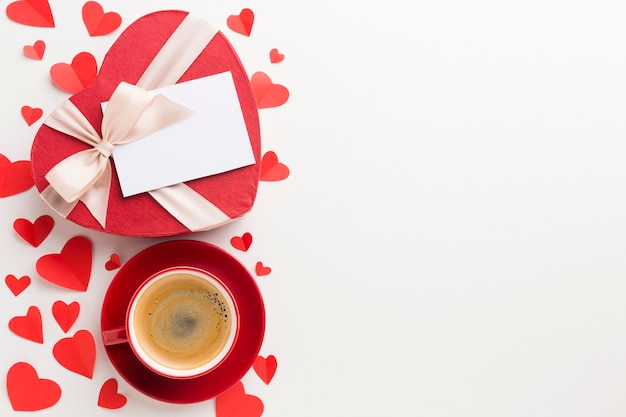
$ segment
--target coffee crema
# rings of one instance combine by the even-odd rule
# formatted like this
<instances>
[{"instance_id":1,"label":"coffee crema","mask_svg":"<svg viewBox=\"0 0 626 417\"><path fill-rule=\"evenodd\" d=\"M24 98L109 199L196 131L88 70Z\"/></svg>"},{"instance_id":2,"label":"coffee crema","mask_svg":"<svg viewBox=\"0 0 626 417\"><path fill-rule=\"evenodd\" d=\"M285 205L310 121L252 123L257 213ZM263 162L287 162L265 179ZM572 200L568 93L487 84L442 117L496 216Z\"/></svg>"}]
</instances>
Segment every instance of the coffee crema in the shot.
<instances>
[{"instance_id":1,"label":"coffee crema","mask_svg":"<svg viewBox=\"0 0 626 417\"><path fill-rule=\"evenodd\" d=\"M203 366L218 356L227 344L232 329L232 318L229 306L221 290L208 281L189 273L173 272L151 285L138 299L133 319L137 340L142 349L155 361L164 366L174 369L191 369Z\"/></svg>"}]
</instances>

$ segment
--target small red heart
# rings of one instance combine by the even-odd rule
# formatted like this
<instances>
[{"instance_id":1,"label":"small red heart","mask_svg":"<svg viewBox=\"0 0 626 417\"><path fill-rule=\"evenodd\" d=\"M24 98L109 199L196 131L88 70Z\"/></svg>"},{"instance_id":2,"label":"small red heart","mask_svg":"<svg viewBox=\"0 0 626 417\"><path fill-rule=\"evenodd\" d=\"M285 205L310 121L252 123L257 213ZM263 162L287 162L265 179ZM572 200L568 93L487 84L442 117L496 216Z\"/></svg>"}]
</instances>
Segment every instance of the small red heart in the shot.
<instances>
[{"instance_id":1,"label":"small red heart","mask_svg":"<svg viewBox=\"0 0 626 417\"><path fill-rule=\"evenodd\" d=\"M274 355L270 355L266 358L262 357L263 356L258 356L253 363L253 367L257 375L267 384L269 384L275 374L277 367L277 361Z\"/></svg>"},{"instance_id":2,"label":"small red heart","mask_svg":"<svg viewBox=\"0 0 626 417\"><path fill-rule=\"evenodd\" d=\"M282 85L278 84L274 84L268 75L260 71L254 73L251 78L251 83L258 109L277 107L287 102L289 95L288 89Z\"/></svg>"},{"instance_id":3,"label":"small red heart","mask_svg":"<svg viewBox=\"0 0 626 417\"><path fill-rule=\"evenodd\" d=\"M92 246L90 240L85 237L77 236L70 239L64 246L59 254L50 254L42 256L36 263L36 269L40 276L46 280L52 283L68 289L86 292L90 280L92 261Z\"/></svg>"},{"instance_id":4,"label":"small red heart","mask_svg":"<svg viewBox=\"0 0 626 417\"><path fill-rule=\"evenodd\" d=\"M23 118L26 122L28 126L30 126L40 119L43 114L43 110L40 108L34 108L26 105L21 108L21 113Z\"/></svg>"},{"instance_id":5,"label":"small red heart","mask_svg":"<svg viewBox=\"0 0 626 417\"><path fill-rule=\"evenodd\" d=\"M246 394L244 387L241 381L236 383L228 390L217 397L215 402L216 412L216 417L260 417L264 410L264 404L258 397Z\"/></svg>"},{"instance_id":6,"label":"small red heart","mask_svg":"<svg viewBox=\"0 0 626 417\"><path fill-rule=\"evenodd\" d=\"M49 4L47 0L20 0L10 3L6 8L6 15L14 22L30 26L43 27L55 27L53 16Z\"/></svg>"},{"instance_id":7,"label":"small red heart","mask_svg":"<svg viewBox=\"0 0 626 417\"><path fill-rule=\"evenodd\" d=\"M74 336L59 340L53 347L53 355L59 364L73 372L84 376L90 379L92 378L94 369L96 352L95 347L95 342L92 334L86 330L79 330Z\"/></svg>"},{"instance_id":8,"label":"small red heart","mask_svg":"<svg viewBox=\"0 0 626 417\"><path fill-rule=\"evenodd\" d=\"M236 249L243 251L247 251L251 245L253 238L252 236L248 231L241 236L235 236L231 238L230 242L232 246Z\"/></svg>"},{"instance_id":9,"label":"small red heart","mask_svg":"<svg viewBox=\"0 0 626 417\"><path fill-rule=\"evenodd\" d=\"M106 381L101 388L98 399L98 406L108 409L118 409L123 407L127 402L127 398L123 395L118 393L118 383L116 379L112 378Z\"/></svg>"},{"instance_id":10,"label":"small red heart","mask_svg":"<svg viewBox=\"0 0 626 417\"><path fill-rule=\"evenodd\" d=\"M16 297L27 288L31 284L31 280L29 276L23 276L18 279L15 275L10 274L5 277L5 282L7 286Z\"/></svg>"},{"instance_id":11,"label":"small red heart","mask_svg":"<svg viewBox=\"0 0 626 417\"><path fill-rule=\"evenodd\" d=\"M279 63L284 60L284 54L279 53L278 49L275 48L271 50L269 54L271 64L272 63Z\"/></svg>"},{"instance_id":12,"label":"small red heart","mask_svg":"<svg viewBox=\"0 0 626 417\"><path fill-rule=\"evenodd\" d=\"M69 304L69 305L64 302L59 300L54 302L52 308L52 312L55 319L65 334L66 334L75 322L78 316L80 311L80 307L79 303L75 301Z\"/></svg>"},{"instance_id":13,"label":"small red heart","mask_svg":"<svg viewBox=\"0 0 626 417\"><path fill-rule=\"evenodd\" d=\"M32 45L25 45L23 48L23 52L26 57L36 60L42 60L45 51L46 45L43 40L38 40Z\"/></svg>"},{"instance_id":14,"label":"small red heart","mask_svg":"<svg viewBox=\"0 0 626 417\"><path fill-rule=\"evenodd\" d=\"M12 407L14 411L36 411L48 408L57 403L61 396L61 390L58 384L52 380L44 379L40 379L36 371L30 364L23 362L19 362L11 366L7 374L7 391Z\"/></svg>"},{"instance_id":15,"label":"small red heart","mask_svg":"<svg viewBox=\"0 0 626 417\"><path fill-rule=\"evenodd\" d=\"M28 220L23 218L19 218L15 220L13 226L18 235L28 243L34 247L37 247L47 238L54 226L54 219L48 215L42 215L33 222L32 223Z\"/></svg>"},{"instance_id":16,"label":"small red heart","mask_svg":"<svg viewBox=\"0 0 626 417\"><path fill-rule=\"evenodd\" d=\"M14 195L27 190L33 186L34 182L31 171L31 162L24 160L12 162L2 154L0 154L0 198Z\"/></svg>"},{"instance_id":17,"label":"small red heart","mask_svg":"<svg viewBox=\"0 0 626 417\"><path fill-rule=\"evenodd\" d=\"M92 1L87 1L82 8L82 18L90 36L97 36L109 34L118 28L121 24L121 18L119 14L115 12L109 12L105 13L102 7L98 2Z\"/></svg>"},{"instance_id":18,"label":"small red heart","mask_svg":"<svg viewBox=\"0 0 626 417\"><path fill-rule=\"evenodd\" d=\"M53 82L58 88L69 93L75 94L92 84L96 77L97 73L97 63L94 56L87 52L81 52L74 57L71 64L63 63L58 63L53 65L50 70L50 75Z\"/></svg>"},{"instance_id":19,"label":"small red heart","mask_svg":"<svg viewBox=\"0 0 626 417\"><path fill-rule=\"evenodd\" d=\"M271 268L263 265L263 263L259 261L258 263L257 261L255 268L257 276L265 276L270 274L271 272Z\"/></svg>"},{"instance_id":20,"label":"small red heart","mask_svg":"<svg viewBox=\"0 0 626 417\"><path fill-rule=\"evenodd\" d=\"M25 316L21 316L13 317L9 322L9 327L12 332L19 336L31 341L38 343L43 344L43 338L42 319L40 311L36 306L31 306Z\"/></svg>"},{"instance_id":21,"label":"small red heart","mask_svg":"<svg viewBox=\"0 0 626 417\"><path fill-rule=\"evenodd\" d=\"M120 267L121 266L121 262L120 258L118 254L112 253L114 254L111 254L110 258L105 264L105 269L108 271L114 270Z\"/></svg>"},{"instance_id":22,"label":"small red heart","mask_svg":"<svg viewBox=\"0 0 626 417\"><path fill-rule=\"evenodd\" d=\"M259 177L260 181L280 181L285 179L289 176L290 172L289 168L284 164L279 162L276 153L272 151L267 151L262 158Z\"/></svg>"},{"instance_id":23,"label":"small red heart","mask_svg":"<svg viewBox=\"0 0 626 417\"><path fill-rule=\"evenodd\" d=\"M227 18L227 26L233 31L237 33L241 34L245 36L250 36L250 35L254 21L254 15L253 11L247 8L243 8L238 15L232 15Z\"/></svg>"}]
</instances>

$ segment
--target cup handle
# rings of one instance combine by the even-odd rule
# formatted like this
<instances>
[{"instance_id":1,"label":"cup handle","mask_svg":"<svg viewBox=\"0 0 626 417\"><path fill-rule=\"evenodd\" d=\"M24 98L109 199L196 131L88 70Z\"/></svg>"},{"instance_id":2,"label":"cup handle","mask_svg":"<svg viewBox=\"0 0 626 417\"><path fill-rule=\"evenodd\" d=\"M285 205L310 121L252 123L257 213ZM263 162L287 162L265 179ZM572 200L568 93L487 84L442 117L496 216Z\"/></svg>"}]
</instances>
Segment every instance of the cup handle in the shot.
<instances>
[{"instance_id":1,"label":"cup handle","mask_svg":"<svg viewBox=\"0 0 626 417\"><path fill-rule=\"evenodd\" d=\"M126 331L126 327L122 326L123 327L114 328L109 330L105 330L102 332L103 340L104 344L108 346L109 345L113 345L120 344L128 342L127 332Z\"/></svg>"}]
</instances>

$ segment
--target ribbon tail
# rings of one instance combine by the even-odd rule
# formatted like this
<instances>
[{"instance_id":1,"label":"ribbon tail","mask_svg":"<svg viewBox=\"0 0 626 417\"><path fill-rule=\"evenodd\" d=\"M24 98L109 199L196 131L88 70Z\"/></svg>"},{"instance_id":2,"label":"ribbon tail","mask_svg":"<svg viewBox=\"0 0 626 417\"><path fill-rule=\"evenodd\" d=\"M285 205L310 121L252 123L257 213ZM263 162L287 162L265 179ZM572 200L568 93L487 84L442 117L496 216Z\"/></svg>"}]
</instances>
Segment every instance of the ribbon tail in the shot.
<instances>
[{"instance_id":1,"label":"ribbon tail","mask_svg":"<svg viewBox=\"0 0 626 417\"><path fill-rule=\"evenodd\" d=\"M69 203L61 197L54 188L49 184L40 194L40 195L48 204L53 210L63 217L66 218L73 209L77 205L78 201L76 201Z\"/></svg>"},{"instance_id":2,"label":"ribbon tail","mask_svg":"<svg viewBox=\"0 0 626 417\"><path fill-rule=\"evenodd\" d=\"M101 176L91 188L81 196L80 201L82 201L94 217L103 228L105 228L111 184L112 172L111 164L107 163Z\"/></svg>"}]
</instances>

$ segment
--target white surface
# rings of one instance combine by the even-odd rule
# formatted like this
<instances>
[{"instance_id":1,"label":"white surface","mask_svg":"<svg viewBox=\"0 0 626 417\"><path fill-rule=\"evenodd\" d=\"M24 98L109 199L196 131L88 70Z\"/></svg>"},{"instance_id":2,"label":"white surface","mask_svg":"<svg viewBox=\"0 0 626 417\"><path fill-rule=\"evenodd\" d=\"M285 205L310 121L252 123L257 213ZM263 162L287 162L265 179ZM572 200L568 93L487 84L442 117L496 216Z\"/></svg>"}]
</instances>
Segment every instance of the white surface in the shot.
<instances>
[{"instance_id":1,"label":"white surface","mask_svg":"<svg viewBox=\"0 0 626 417\"><path fill-rule=\"evenodd\" d=\"M250 75L260 69L291 90L287 105L260 111L264 150L274 150L292 171L288 181L261 184L255 208L244 218L218 230L196 236L227 248L230 237L250 230L255 239L248 253L228 249L251 268L261 259L273 272L258 280L266 302L268 327L261 355L275 354L279 369L268 387L251 373L244 380L246 390L264 400L266 416L588 417L626 415L626 264L623 259L626 248L626 101L625 4L615 0L592 2L555 0L516 2L446 0L435 2L394 1L381 3L321 1L308 4L276 0L261 3L176 1L120 2L101 1L105 9L121 12L126 25L150 10L185 8L203 15L231 39ZM17 360L29 360L43 376L58 378L65 392L59 403L39 416L112 415L94 405L101 382L116 376L100 345L93 382L64 370L51 358L52 343L63 335L45 309L57 299L80 301L83 310L75 327L96 330L103 293L113 275L101 267L112 251L126 259L156 240L126 239L92 233L58 219L53 236L35 250L11 233L15 217L32 218L49 210L32 191L0 201L3 257L2 272L32 275L34 283L20 298L0 290L4 322L36 303L44 312L45 342L42 346L22 340L1 328L0 368L5 370ZM67 0L62 7L52 0L57 26L54 30L27 28L2 20L4 84L2 152L13 160L28 158L29 141L39 124L29 128L18 117L21 105L40 106L48 113L66 97L51 87L46 74L52 63L70 60L78 51L89 50L100 59L115 36L90 39L79 21L82 2ZM63 243L76 233L90 236L96 244L95 270L87 294L67 293L36 279L33 262L39 255L58 251ZM116 415L213 416L213 401L182 407L158 403L136 393L121 380L120 389L130 400ZM250 39L227 30L226 17L250 6L257 15ZM49 44L43 63L34 65L21 57L21 46L41 38ZM270 65L267 52L275 47L285 54L285 62ZM11 413L7 398L0 394L0 411Z\"/></svg>"}]
</instances>

